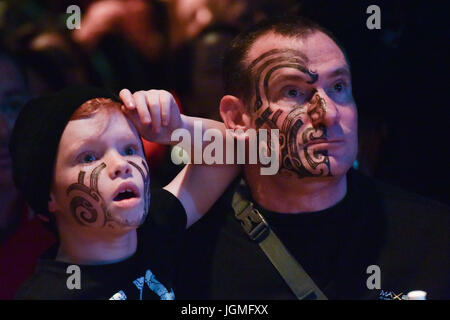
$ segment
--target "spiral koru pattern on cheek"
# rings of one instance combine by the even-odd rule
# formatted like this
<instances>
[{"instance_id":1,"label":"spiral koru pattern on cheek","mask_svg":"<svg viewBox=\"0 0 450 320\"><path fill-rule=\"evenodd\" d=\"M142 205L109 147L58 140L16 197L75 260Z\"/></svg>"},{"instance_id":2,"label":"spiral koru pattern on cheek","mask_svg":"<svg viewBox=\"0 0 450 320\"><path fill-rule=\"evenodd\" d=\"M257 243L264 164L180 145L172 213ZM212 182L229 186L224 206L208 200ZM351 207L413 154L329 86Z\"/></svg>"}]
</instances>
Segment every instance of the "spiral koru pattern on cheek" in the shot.
<instances>
[{"instance_id":1,"label":"spiral koru pattern on cheek","mask_svg":"<svg viewBox=\"0 0 450 320\"><path fill-rule=\"evenodd\" d=\"M104 206L104 202L97 188L98 176L101 170L105 169L106 164L102 163L93 170L90 176L90 188L84 184L85 172L81 170L78 177L78 182L69 186L66 193L71 197L70 206L71 214L77 223L84 226L103 226L106 224L108 215Z\"/></svg>"},{"instance_id":2,"label":"spiral koru pattern on cheek","mask_svg":"<svg viewBox=\"0 0 450 320\"><path fill-rule=\"evenodd\" d=\"M98 218L98 213L91 203L83 197L74 197L71 201L70 206L72 214L74 218L79 224L84 225L91 224L96 222Z\"/></svg>"},{"instance_id":3,"label":"spiral koru pattern on cheek","mask_svg":"<svg viewBox=\"0 0 450 320\"><path fill-rule=\"evenodd\" d=\"M309 148L303 148L303 152L300 153L300 159L307 167L313 176L330 176L331 174L330 163L327 149L320 152L310 150ZM318 129L312 128L308 128L303 132L302 137L303 143L306 143L315 139L325 139L327 135L325 126Z\"/></svg>"},{"instance_id":4,"label":"spiral koru pattern on cheek","mask_svg":"<svg viewBox=\"0 0 450 320\"><path fill-rule=\"evenodd\" d=\"M299 132L303 129L304 130L301 134L302 144L304 144L315 139L326 138L326 128L321 128L317 129L310 127L305 129L303 128L304 124L300 117L304 115L304 108L296 108L289 113L283 123L281 132L285 137L286 141L280 144L280 146L282 161L281 160L282 170L288 170L296 172L299 178L317 176L321 176L330 175L330 165L328 156L326 151L319 153L309 150L309 148L302 148L298 141Z\"/></svg>"}]
</instances>

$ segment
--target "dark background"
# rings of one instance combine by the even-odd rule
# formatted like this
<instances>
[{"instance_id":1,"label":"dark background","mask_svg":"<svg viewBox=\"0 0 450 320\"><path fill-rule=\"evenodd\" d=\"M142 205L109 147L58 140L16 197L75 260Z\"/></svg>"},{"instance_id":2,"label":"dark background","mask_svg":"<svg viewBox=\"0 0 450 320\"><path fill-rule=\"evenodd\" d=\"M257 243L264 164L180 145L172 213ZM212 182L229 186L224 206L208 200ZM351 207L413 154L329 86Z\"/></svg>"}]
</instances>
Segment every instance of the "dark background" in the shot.
<instances>
[{"instance_id":1,"label":"dark background","mask_svg":"<svg viewBox=\"0 0 450 320\"><path fill-rule=\"evenodd\" d=\"M449 39L448 10L443 1L302 1L305 9L309 14L333 32L346 48L352 67L353 92L358 106L360 121L360 161L361 169L374 176L417 193L449 203L449 157L448 146L450 113L448 99L448 49ZM381 30L369 30L366 26L367 17L366 8L373 3L381 8Z\"/></svg>"},{"instance_id":2,"label":"dark background","mask_svg":"<svg viewBox=\"0 0 450 320\"><path fill-rule=\"evenodd\" d=\"M443 1L376 1L356 0L338 1L330 0L268 1L248 1L266 16L294 12L309 16L333 32L346 49L351 64L354 95L358 106L360 138L359 168L362 172L415 192L449 204L448 190L450 174L448 163L448 143L449 109L447 100L448 88L448 45L449 41L448 10ZM107 35L94 51L87 53L69 41L63 15L68 5L79 4L84 13L92 1L46 1L14 1L13 9L0 22L0 36L22 60L47 82L47 86L39 92L51 91L78 81L111 88L116 92L125 86L133 90L158 88L170 90L178 96L186 114L216 117L221 94L220 81L220 66L223 49L233 36L252 21L253 7L240 22L231 26L223 23L209 26L198 35L172 50L169 45L157 59L150 61L145 59L122 38L116 34ZM30 53L26 46L34 36L48 29L51 23L68 41L63 53L52 50ZM153 6L152 23L167 40L169 24L165 1L147 1ZM381 30L369 30L366 26L367 6L377 4L381 10ZM219 34L220 44L212 49L205 45L205 37L212 32ZM162 184L174 173L159 169ZM204 113L202 102L217 107ZM284 8L285 3L295 4L290 11Z\"/></svg>"}]
</instances>

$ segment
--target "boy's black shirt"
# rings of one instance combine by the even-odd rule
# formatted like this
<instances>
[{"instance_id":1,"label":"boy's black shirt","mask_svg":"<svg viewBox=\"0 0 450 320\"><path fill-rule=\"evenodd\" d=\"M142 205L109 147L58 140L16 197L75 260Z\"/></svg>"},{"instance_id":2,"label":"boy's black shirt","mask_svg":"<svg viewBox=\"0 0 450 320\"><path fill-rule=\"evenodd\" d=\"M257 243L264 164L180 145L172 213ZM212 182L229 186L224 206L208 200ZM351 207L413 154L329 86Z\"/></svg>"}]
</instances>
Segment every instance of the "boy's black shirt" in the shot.
<instances>
[{"instance_id":1,"label":"boy's black shirt","mask_svg":"<svg viewBox=\"0 0 450 320\"><path fill-rule=\"evenodd\" d=\"M162 190L152 190L150 209L145 222L137 231L138 242L137 249L134 255L127 259L117 263L100 265L80 265L81 289L68 289L67 282L73 283L73 278L69 279L75 272L69 269L70 264L54 260L57 250L56 246L48 250L40 259L34 276L23 285L16 296L17 299L111 299L114 295L118 299L122 298L143 300L162 299L173 299L173 266L178 247L185 231L186 221L186 213L180 201L168 191Z\"/></svg>"},{"instance_id":2,"label":"boy's black shirt","mask_svg":"<svg viewBox=\"0 0 450 320\"><path fill-rule=\"evenodd\" d=\"M445 206L376 181L351 170L348 175L348 190L344 199L334 206L319 212L296 214L285 214L267 211L256 205L271 227L291 253L304 268L329 299L390 299L399 298L413 290L425 290L429 299L450 299L449 231L450 209ZM250 240L237 220L231 207L231 199L236 186L231 186L206 216L189 229L179 259L175 283L176 299L296 299L293 294L258 245ZM366 269L372 265L379 266L381 275L381 289L367 289L367 279L375 273Z\"/></svg>"}]
</instances>

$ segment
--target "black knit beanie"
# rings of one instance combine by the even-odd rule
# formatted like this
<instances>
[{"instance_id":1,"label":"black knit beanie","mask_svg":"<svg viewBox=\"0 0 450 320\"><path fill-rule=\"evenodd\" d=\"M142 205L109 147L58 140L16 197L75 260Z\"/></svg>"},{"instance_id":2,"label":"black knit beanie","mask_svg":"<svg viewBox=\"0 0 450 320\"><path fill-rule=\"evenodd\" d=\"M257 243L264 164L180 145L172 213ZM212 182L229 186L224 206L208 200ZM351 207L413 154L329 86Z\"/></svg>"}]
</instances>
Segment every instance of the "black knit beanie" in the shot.
<instances>
[{"instance_id":1,"label":"black knit beanie","mask_svg":"<svg viewBox=\"0 0 450 320\"><path fill-rule=\"evenodd\" d=\"M15 123L10 142L10 153L12 158L14 182L30 206L36 213L47 214L50 190L59 142L63 132L73 113L86 101L96 98L108 98L120 102L119 98L106 90L88 86L74 86L62 90L54 94L30 100L22 109Z\"/></svg>"}]
</instances>

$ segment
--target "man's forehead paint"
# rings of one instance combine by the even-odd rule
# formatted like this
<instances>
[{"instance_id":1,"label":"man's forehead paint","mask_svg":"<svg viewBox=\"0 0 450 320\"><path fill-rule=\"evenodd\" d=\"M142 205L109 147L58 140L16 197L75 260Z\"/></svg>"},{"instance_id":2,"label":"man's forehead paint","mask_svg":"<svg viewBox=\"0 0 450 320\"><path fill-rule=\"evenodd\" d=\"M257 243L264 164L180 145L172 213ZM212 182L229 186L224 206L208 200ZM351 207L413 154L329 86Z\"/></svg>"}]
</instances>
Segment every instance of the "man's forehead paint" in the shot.
<instances>
[{"instance_id":1,"label":"man's forehead paint","mask_svg":"<svg viewBox=\"0 0 450 320\"><path fill-rule=\"evenodd\" d=\"M301 51L293 49L272 49L262 54L251 62L247 68L250 70L258 63L265 58L276 54L284 54L287 56L293 56L293 55L297 56L301 58L307 63L308 59L306 55L301 52Z\"/></svg>"},{"instance_id":2,"label":"man's forehead paint","mask_svg":"<svg viewBox=\"0 0 450 320\"><path fill-rule=\"evenodd\" d=\"M296 69L312 78L307 83L311 84L317 81L318 77L317 73L312 71L307 68L308 58L300 51L292 49L273 49L264 53L249 64L248 70L252 72L255 76L254 84L256 93L255 110L256 111L262 106L262 102L259 84L260 84L262 74L264 73L269 66L272 66L266 73L264 77L264 82L263 84L265 97L268 97L269 91L269 87L268 85L270 78L275 71L282 68L291 68ZM260 61L265 61L258 66L257 66ZM251 70L256 67L255 71Z\"/></svg>"}]
</instances>

